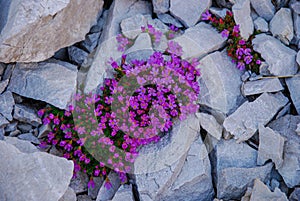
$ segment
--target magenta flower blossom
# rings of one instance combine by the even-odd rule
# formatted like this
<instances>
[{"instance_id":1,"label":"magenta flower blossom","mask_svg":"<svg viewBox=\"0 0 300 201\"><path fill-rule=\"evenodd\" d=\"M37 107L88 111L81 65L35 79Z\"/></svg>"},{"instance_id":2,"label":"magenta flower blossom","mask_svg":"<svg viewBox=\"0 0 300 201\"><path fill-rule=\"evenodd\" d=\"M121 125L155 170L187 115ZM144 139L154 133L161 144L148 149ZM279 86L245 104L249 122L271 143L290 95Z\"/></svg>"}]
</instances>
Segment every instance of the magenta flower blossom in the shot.
<instances>
[{"instance_id":1,"label":"magenta flower blossom","mask_svg":"<svg viewBox=\"0 0 300 201\"><path fill-rule=\"evenodd\" d=\"M221 33L222 37L224 38L228 38L230 32L226 29L224 29Z\"/></svg>"},{"instance_id":2,"label":"magenta flower blossom","mask_svg":"<svg viewBox=\"0 0 300 201\"><path fill-rule=\"evenodd\" d=\"M245 68L245 64L242 62L238 62L237 67L239 70L244 70Z\"/></svg>"},{"instance_id":3,"label":"magenta flower blossom","mask_svg":"<svg viewBox=\"0 0 300 201\"><path fill-rule=\"evenodd\" d=\"M44 115L45 111L45 109L40 109L38 112L38 116L41 117Z\"/></svg>"},{"instance_id":4,"label":"magenta flower blossom","mask_svg":"<svg viewBox=\"0 0 300 201\"><path fill-rule=\"evenodd\" d=\"M239 45L245 45L246 44L245 40L241 39L240 41L239 39Z\"/></svg>"},{"instance_id":5,"label":"magenta flower blossom","mask_svg":"<svg viewBox=\"0 0 300 201\"><path fill-rule=\"evenodd\" d=\"M233 32L239 33L240 32L239 25L235 25L233 29Z\"/></svg>"},{"instance_id":6,"label":"magenta flower blossom","mask_svg":"<svg viewBox=\"0 0 300 201\"><path fill-rule=\"evenodd\" d=\"M252 61L253 56L249 55L245 56L244 60L246 64L250 64Z\"/></svg>"},{"instance_id":7,"label":"magenta flower blossom","mask_svg":"<svg viewBox=\"0 0 300 201\"><path fill-rule=\"evenodd\" d=\"M95 183L93 179L91 178L88 183L88 188L95 188Z\"/></svg>"},{"instance_id":8,"label":"magenta flower blossom","mask_svg":"<svg viewBox=\"0 0 300 201\"><path fill-rule=\"evenodd\" d=\"M104 185L107 190L109 190L113 187L112 186L111 182L107 180L107 182L106 180Z\"/></svg>"},{"instance_id":9,"label":"magenta flower blossom","mask_svg":"<svg viewBox=\"0 0 300 201\"><path fill-rule=\"evenodd\" d=\"M261 60L258 60L257 59L256 64L260 65L261 64Z\"/></svg>"},{"instance_id":10,"label":"magenta flower blossom","mask_svg":"<svg viewBox=\"0 0 300 201\"><path fill-rule=\"evenodd\" d=\"M236 55L238 56L242 56L244 53L244 49L242 48L238 48L236 51Z\"/></svg>"},{"instance_id":11,"label":"magenta flower blossom","mask_svg":"<svg viewBox=\"0 0 300 201\"><path fill-rule=\"evenodd\" d=\"M178 56L182 56L183 53L182 48L177 42L173 41L169 41L168 43L168 47L167 52L174 55Z\"/></svg>"},{"instance_id":12,"label":"magenta flower blossom","mask_svg":"<svg viewBox=\"0 0 300 201\"><path fill-rule=\"evenodd\" d=\"M200 19L207 21L205 20L209 20L213 17L212 16L209 11L208 9L206 12L202 14L202 18Z\"/></svg>"}]
</instances>

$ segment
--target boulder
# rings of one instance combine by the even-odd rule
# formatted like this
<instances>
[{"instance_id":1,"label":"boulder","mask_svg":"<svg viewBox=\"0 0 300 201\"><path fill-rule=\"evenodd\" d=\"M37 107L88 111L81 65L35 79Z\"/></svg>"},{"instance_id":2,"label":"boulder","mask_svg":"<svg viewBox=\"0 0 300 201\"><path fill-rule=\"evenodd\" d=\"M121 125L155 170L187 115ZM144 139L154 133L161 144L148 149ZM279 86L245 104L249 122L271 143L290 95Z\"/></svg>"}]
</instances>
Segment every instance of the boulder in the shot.
<instances>
[{"instance_id":1,"label":"boulder","mask_svg":"<svg viewBox=\"0 0 300 201\"><path fill-rule=\"evenodd\" d=\"M0 114L1 114L7 119L10 121L12 121L12 114L13 108L15 104L12 94L10 91L7 91L0 95Z\"/></svg>"},{"instance_id":2,"label":"boulder","mask_svg":"<svg viewBox=\"0 0 300 201\"><path fill-rule=\"evenodd\" d=\"M287 86L291 96L292 101L299 115L300 113L300 93L299 89L300 85L300 76L297 77L287 78L286 81ZM300 74L298 74L296 75L300 75Z\"/></svg>"},{"instance_id":3,"label":"boulder","mask_svg":"<svg viewBox=\"0 0 300 201\"><path fill-rule=\"evenodd\" d=\"M207 10L211 5L212 4L212 0L190 0L187 4L185 1L177 0L170 0L170 13L179 20L187 27L191 27L195 25L200 19L203 12Z\"/></svg>"},{"instance_id":4,"label":"boulder","mask_svg":"<svg viewBox=\"0 0 300 201\"><path fill-rule=\"evenodd\" d=\"M292 13L290 9L286 8L282 8L278 11L277 11L275 15L270 22L270 30L273 36L277 38L283 42L284 44L289 45L290 41L293 39L294 35L293 21L292 17Z\"/></svg>"},{"instance_id":5,"label":"boulder","mask_svg":"<svg viewBox=\"0 0 300 201\"><path fill-rule=\"evenodd\" d=\"M122 34L128 38L133 39L135 39L142 31L141 32L141 27L146 27L148 23L147 19L144 15L140 14L137 14L137 15L127 18L123 20L122 21L120 25L121 26Z\"/></svg>"},{"instance_id":6,"label":"boulder","mask_svg":"<svg viewBox=\"0 0 300 201\"><path fill-rule=\"evenodd\" d=\"M276 92L280 91L284 89L279 79L277 78L273 78L275 79L264 79L260 80L250 81L243 83L242 88L242 92L244 96L246 96L264 93L267 92Z\"/></svg>"},{"instance_id":7,"label":"boulder","mask_svg":"<svg viewBox=\"0 0 300 201\"><path fill-rule=\"evenodd\" d=\"M6 142L14 146L22 152L24 153L28 153L28 154L30 153L39 152L39 150L34 145L27 141L19 139L15 137L6 137L4 138L5 142Z\"/></svg>"},{"instance_id":8,"label":"boulder","mask_svg":"<svg viewBox=\"0 0 300 201\"><path fill-rule=\"evenodd\" d=\"M18 62L36 62L43 61L53 56L56 51L64 47L69 46L79 41L84 40L86 33L88 33L92 25L96 23L98 14L101 13L104 2L103 0L63 0L58 2L56 1L38 1L30 0L20 2L16 0L10 0L8 1L1 1L0 6L1 19L0 28L1 35L0 38L0 61L5 63Z\"/></svg>"},{"instance_id":9,"label":"boulder","mask_svg":"<svg viewBox=\"0 0 300 201\"><path fill-rule=\"evenodd\" d=\"M153 8L154 13L158 14L165 13L169 11L170 4L170 0L152 0Z\"/></svg>"},{"instance_id":10,"label":"boulder","mask_svg":"<svg viewBox=\"0 0 300 201\"><path fill-rule=\"evenodd\" d=\"M16 64L16 66L13 72L8 88L9 91L16 93L22 96L38 100L44 101L61 109L66 109L71 102L76 89L77 70L76 66L70 64L65 62L54 60L50 60L44 62L27 64L21 63Z\"/></svg>"},{"instance_id":11,"label":"boulder","mask_svg":"<svg viewBox=\"0 0 300 201\"><path fill-rule=\"evenodd\" d=\"M73 163L63 158L61 158L45 153L40 152L28 153L24 153L22 152L14 146L4 141L0 141L0 157L2 161L0 165L1 172L0 173L0 178L1 182L0 185L2 200L19 201L27 200L36 201L44 200L53 201L59 200L66 191L73 173Z\"/></svg>"},{"instance_id":12,"label":"boulder","mask_svg":"<svg viewBox=\"0 0 300 201\"><path fill-rule=\"evenodd\" d=\"M296 74L298 69L298 67L296 63L296 56L297 52L284 45L278 40L271 36L269 36L265 34L258 34L260 35L256 35L252 42L254 50L261 54L262 58L266 61L269 66L268 70L269 70L271 74L279 76L292 75Z\"/></svg>"},{"instance_id":13,"label":"boulder","mask_svg":"<svg viewBox=\"0 0 300 201\"><path fill-rule=\"evenodd\" d=\"M254 27L252 19L250 15L251 11L250 4L250 0L236 0L236 3L233 5L232 10L234 18L236 24L238 24L240 29L240 33L241 37L247 40L254 30Z\"/></svg>"},{"instance_id":14,"label":"boulder","mask_svg":"<svg viewBox=\"0 0 300 201\"><path fill-rule=\"evenodd\" d=\"M263 32L268 32L269 30L269 25L267 21L266 23L266 20L261 17L258 17L258 18L254 20L254 25L255 29L260 31Z\"/></svg>"},{"instance_id":15,"label":"boulder","mask_svg":"<svg viewBox=\"0 0 300 201\"><path fill-rule=\"evenodd\" d=\"M224 128L233 135L234 135L238 142L242 142L247 140L251 138L255 133L258 129L259 125L265 125L271 121L278 111L282 108L288 103L288 99L280 92L279 93L273 94L265 93L258 97L255 101L251 102L246 102L242 105L232 114L226 118L223 124Z\"/></svg>"},{"instance_id":16,"label":"boulder","mask_svg":"<svg viewBox=\"0 0 300 201\"><path fill-rule=\"evenodd\" d=\"M69 187L65 193L58 201L75 201L77 200L76 195L74 191L74 190Z\"/></svg>"},{"instance_id":17,"label":"boulder","mask_svg":"<svg viewBox=\"0 0 300 201\"><path fill-rule=\"evenodd\" d=\"M271 0L250 0L252 6L258 15L263 18L267 21L269 21L273 18L275 11L275 6L273 5Z\"/></svg>"},{"instance_id":18,"label":"boulder","mask_svg":"<svg viewBox=\"0 0 300 201\"><path fill-rule=\"evenodd\" d=\"M67 48L69 49L68 50L69 60L76 65L79 65L80 66L87 60L88 54L87 52L75 46L71 46Z\"/></svg>"},{"instance_id":19,"label":"boulder","mask_svg":"<svg viewBox=\"0 0 300 201\"><path fill-rule=\"evenodd\" d=\"M219 140L221 139L222 135L223 128L222 127L217 121L214 116L210 115L211 114L201 113L196 113L197 117L199 118L201 127L208 132L208 134L212 135L214 137Z\"/></svg>"},{"instance_id":20,"label":"boulder","mask_svg":"<svg viewBox=\"0 0 300 201\"><path fill-rule=\"evenodd\" d=\"M36 127L43 123L42 122L40 118L38 116L36 111L31 108L24 106L25 105L16 104L14 108L14 113L13 118L17 120L26 123L28 123Z\"/></svg>"}]
</instances>

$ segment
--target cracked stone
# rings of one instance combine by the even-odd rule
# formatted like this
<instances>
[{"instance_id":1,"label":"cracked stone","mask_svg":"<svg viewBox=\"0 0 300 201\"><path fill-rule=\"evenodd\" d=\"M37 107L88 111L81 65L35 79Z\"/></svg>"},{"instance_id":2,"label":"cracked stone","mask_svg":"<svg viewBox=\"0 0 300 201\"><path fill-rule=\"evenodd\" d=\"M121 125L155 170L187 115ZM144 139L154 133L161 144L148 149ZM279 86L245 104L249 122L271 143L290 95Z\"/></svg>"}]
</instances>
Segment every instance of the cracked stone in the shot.
<instances>
[{"instance_id":1,"label":"cracked stone","mask_svg":"<svg viewBox=\"0 0 300 201\"><path fill-rule=\"evenodd\" d=\"M88 34L83 42L80 43L80 47L81 47L89 53L90 53L95 49L98 44L98 40L100 36L101 33L99 32L95 32L97 33Z\"/></svg>"},{"instance_id":2,"label":"cracked stone","mask_svg":"<svg viewBox=\"0 0 300 201\"><path fill-rule=\"evenodd\" d=\"M75 201L77 200L76 195L74 191L74 190L69 187L65 193L58 201Z\"/></svg>"},{"instance_id":3,"label":"cracked stone","mask_svg":"<svg viewBox=\"0 0 300 201\"><path fill-rule=\"evenodd\" d=\"M262 32L268 32L269 30L269 25L267 21L266 23L266 20L260 17L258 17L258 18L254 20L254 26L256 30L260 30Z\"/></svg>"},{"instance_id":4,"label":"cracked stone","mask_svg":"<svg viewBox=\"0 0 300 201\"><path fill-rule=\"evenodd\" d=\"M123 200L130 201L134 201L132 190L132 186L130 185L122 185L118 190L114 196L112 200L113 201L125 201Z\"/></svg>"},{"instance_id":5,"label":"cracked stone","mask_svg":"<svg viewBox=\"0 0 300 201\"><path fill-rule=\"evenodd\" d=\"M5 126L9 124L9 123L5 117L2 117L4 116L0 114L0 128L4 128Z\"/></svg>"},{"instance_id":6,"label":"cracked stone","mask_svg":"<svg viewBox=\"0 0 300 201\"><path fill-rule=\"evenodd\" d=\"M242 92L244 96L259 94L267 92L276 92L280 91L284 89L279 79L277 78L273 78L275 79L267 79L252 81L245 82L242 86Z\"/></svg>"},{"instance_id":7,"label":"cracked stone","mask_svg":"<svg viewBox=\"0 0 300 201\"><path fill-rule=\"evenodd\" d=\"M252 6L258 15L263 18L267 21L270 21L273 17L275 13L275 6L273 5L271 0L250 0Z\"/></svg>"},{"instance_id":8,"label":"cracked stone","mask_svg":"<svg viewBox=\"0 0 300 201\"><path fill-rule=\"evenodd\" d=\"M37 113L34 109L24 106L25 105L16 104L14 108L14 113L13 118L17 120L26 123L28 123L36 127L43 123L42 122L40 118L38 117Z\"/></svg>"},{"instance_id":9,"label":"cracked stone","mask_svg":"<svg viewBox=\"0 0 300 201\"><path fill-rule=\"evenodd\" d=\"M220 140L222 136L222 132L223 128L217 121L214 116L204 113L196 113L197 117L199 118L201 127L205 130L211 135L217 139Z\"/></svg>"},{"instance_id":10,"label":"cracked stone","mask_svg":"<svg viewBox=\"0 0 300 201\"><path fill-rule=\"evenodd\" d=\"M159 19L164 23L169 25L173 25L172 24L179 28L182 28L183 26L179 21L170 15L168 14L158 14L157 17L158 15L158 19Z\"/></svg>"},{"instance_id":11,"label":"cracked stone","mask_svg":"<svg viewBox=\"0 0 300 201\"><path fill-rule=\"evenodd\" d=\"M295 188L295 189L291 194L289 198L290 201L299 201L300 199L300 188Z\"/></svg>"},{"instance_id":12,"label":"cracked stone","mask_svg":"<svg viewBox=\"0 0 300 201\"><path fill-rule=\"evenodd\" d=\"M7 78L6 80L2 81L0 81L0 94L2 94L5 90L8 85L9 81Z\"/></svg>"},{"instance_id":13,"label":"cracked stone","mask_svg":"<svg viewBox=\"0 0 300 201\"><path fill-rule=\"evenodd\" d=\"M12 94L10 91L7 91L0 95L0 114L1 114L10 121L12 121L13 118L12 115L13 108L15 104Z\"/></svg>"},{"instance_id":14,"label":"cracked stone","mask_svg":"<svg viewBox=\"0 0 300 201\"><path fill-rule=\"evenodd\" d=\"M89 179L86 173L80 172L78 172L76 178L72 178L69 186L73 189L76 194L78 194L88 191L87 186ZM58 154L60 154L59 152Z\"/></svg>"},{"instance_id":15,"label":"cracked stone","mask_svg":"<svg viewBox=\"0 0 300 201\"><path fill-rule=\"evenodd\" d=\"M161 13L165 13L169 11L170 4L170 0L152 0L153 8L154 13L161 14Z\"/></svg>"},{"instance_id":16,"label":"cracked stone","mask_svg":"<svg viewBox=\"0 0 300 201\"><path fill-rule=\"evenodd\" d=\"M121 24L120 24L122 32L127 38L134 39L142 32L141 29L141 27L146 27L148 22L144 15L138 14L136 15L126 19L122 20Z\"/></svg>"}]
</instances>

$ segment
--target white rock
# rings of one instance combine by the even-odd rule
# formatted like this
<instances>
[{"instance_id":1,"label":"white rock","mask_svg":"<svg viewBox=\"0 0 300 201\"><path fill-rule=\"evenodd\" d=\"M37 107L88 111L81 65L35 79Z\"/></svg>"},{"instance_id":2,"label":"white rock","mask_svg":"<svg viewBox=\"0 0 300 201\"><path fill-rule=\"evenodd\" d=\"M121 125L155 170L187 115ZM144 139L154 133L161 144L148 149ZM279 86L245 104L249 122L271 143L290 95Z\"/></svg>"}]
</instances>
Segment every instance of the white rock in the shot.
<instances>
[{"instance_id":1,"label":"white rock","mask_svg":"<svg viewBox=\"0 0 300 201\"><path fill-rule=\"evenodd\" d=\"M273 18L275 11L275 6L273 5L271 0L250 0L252 6L258 15L263 18L267 21L269 21Z\"/></svg>"},{"instance_id":2,"label":"white rock","mask_svg":"<svg viewBox=\"0 0 300 201\"><path fill-rule=\"evenodd\" d=\"M256 30L260 30L262 32L268 32L269 30L269 26L267 21L261 17L258 17L258 18L254 20L254 26Z\"/></svg>"},{"instance_id":3,"label":"white rock","mask_svg":"<svg viewBox=\"0 0 300 201\"><path fill-rule=\"evenodd\" d=\"M122 32L127 38L134 39L141 33L141 28L142 26L146 27L148 22L144 15L138 14L132 17L127 18L123 20L122 21L120 25L121 27Z\"/></svg>"},{"instance_id":4,"label":"white rock","mask_svg":"<svg viewBox=\"0 0 300 201\"><path fill-rule=\"evenodd\" d=\"M232 10L234 17L235 23L239 25L240 27L240 31L241 37L242 37L247 40L254 30L254 27L252 19L250 15L251 11L250 6L250 0L237 0L235 4L233 5Z\"/></svg>"},{"instance_id":5,"label":"white rock","mask_svg":"<svg viewBox=\"0 0 300 201\"><path fill-rule=\"evenodd\" d=\"M39 152L39 150L34 145L27 141L21 140L15 137L5 137L4 140L6 142L12 145L13 145L22 152L25 153L30 153Z\"/></svg>"},{"instance_id":6,"label":"white rock","mask_svg":"<svg viewBox=\"0 0 300 201\"><path fill-rule=\"evenodd\" d=\"M65 193L58 201L75 201L77 200L76 195L74 191L74 190L69 187Z\"/></svg>"},{"instance_id":7,"label":"white rock","mask_svg":"<svg viewBox=\"0 0 300 201\"><path fill-rule=\"evenodd\" d=\"M154 13L155 13L159 14L168 12L170 5L170 0L152 0L153 8Z\"/></svg>"},{"instance_id":8,"label":"white rock","mask_svg":"<svg viewBox=\"0 0 300 201\"><path fill-rule=\"evenodd\" d=\"M259 94L266 92L276 92L280 91L284 89L278 78L273 78L275 79L266 79L251 81L245 82L242 86L242 92L244 96Z\"/></svg>"},{"instance_id":9,"label":"white rock","mask_svg":"<svg viewBox=\"0 0 300 201\"><path fill-rule=\"evenodd\" d=\"M223 128L222 127L216 120L214 116L204 113L196 113L197 117L199 118L201 127L205 130L211 135L217 139L220 140L222 136L222 132Z\"/></svg>"}]
</instances>

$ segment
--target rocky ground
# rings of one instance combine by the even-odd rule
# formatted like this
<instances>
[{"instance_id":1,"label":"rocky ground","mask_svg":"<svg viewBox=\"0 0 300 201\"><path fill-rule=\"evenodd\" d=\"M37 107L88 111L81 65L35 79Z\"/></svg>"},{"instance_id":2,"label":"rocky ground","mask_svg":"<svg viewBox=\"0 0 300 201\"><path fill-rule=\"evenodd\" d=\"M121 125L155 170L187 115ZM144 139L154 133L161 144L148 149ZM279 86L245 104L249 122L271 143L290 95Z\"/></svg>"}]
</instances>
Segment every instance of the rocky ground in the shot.
<instances>
[{"instance_id":1,"label":"rocky ground","mask_svg":"<svg viewBox=\"0 0 300 201\"><path fill-rule=\"evenodd\" d=\"M196 201L225 200L261 201L266 200L300 200L300 43L300 0L151 0L105 0L20 1L12 0L0 1L0 191L0 201L41 201L89 201L172 200ZM105 189L102 178L97 179L95 188L88 189L87 184L89 179L85 173L81 173L76 179L72 178L73 163L61 157L61 153L52 146L47 153L39 151L38 146L49 130L37 115L37 110L49 104L64 110L72 101L73 94L79 86L86 93L94 91L104 78L110 76L107 61L111 58L118 59L122 55L117 50L116 34L122 33L129 38L136 39L134 45L125 52L131 58L147 58L153 51L165 49L164 42L159 46L152 46L150 36L141 33L140 28L148 23L154 25L158 30L166 31L171 23L182 29L181 35L173 39L183 47L184 58L197 57L200 61L201 78L199 80L201 91L199 99L200 112L179 123L173 129L171 137L151 146L143 147L141 154L135 164L135 171L126 185L121 185L118 177L112 171L109 176L113 185L110 190ZM256 30L262 31L253 41L254 50L259 52L264 60L259 75L246 71L239 71L225 52L226 40L210 25L201 21L201 14L208 9L222 18L228 9L233 12L236 23L240 25L241 35L246 38Z\"/></svg>"}]
</instances>

